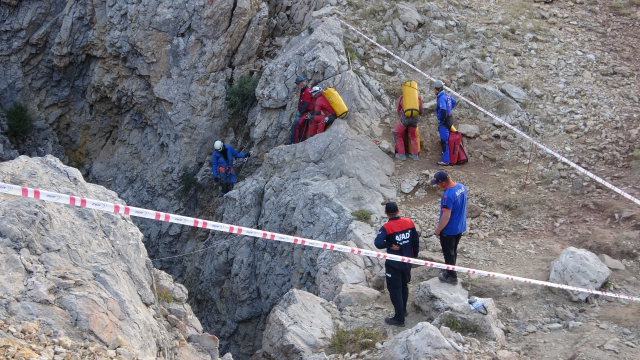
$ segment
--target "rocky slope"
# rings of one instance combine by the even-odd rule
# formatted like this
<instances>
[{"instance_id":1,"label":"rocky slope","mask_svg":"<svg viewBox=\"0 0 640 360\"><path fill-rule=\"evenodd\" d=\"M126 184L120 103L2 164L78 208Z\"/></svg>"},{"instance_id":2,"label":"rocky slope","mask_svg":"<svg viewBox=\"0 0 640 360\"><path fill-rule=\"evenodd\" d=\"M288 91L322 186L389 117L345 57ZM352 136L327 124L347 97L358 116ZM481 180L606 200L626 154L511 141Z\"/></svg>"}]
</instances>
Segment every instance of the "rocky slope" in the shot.
<instances>
[{"instance_id":1,"label":"rocky slope","mask_svg":"<svg viewBox=\"0 0 640 360\"><path fill-rule=\"evenodd\" d=\"M202 332L202 327L187 303L187 290L162 271L153 268L142 242L142 235L128 216L112 214L8 195L0 194L0 335L0 355L4 358L41 358L100 359L117 357L121 359L188 359L201 360L218 358L217 337ZM122 203L115 193L102 187L85 182L78 170L65 166L52 155L41 158L21 158L0 164L0 178L2 182L23 185L118 203Z\"/></svg>"}]
</instances>

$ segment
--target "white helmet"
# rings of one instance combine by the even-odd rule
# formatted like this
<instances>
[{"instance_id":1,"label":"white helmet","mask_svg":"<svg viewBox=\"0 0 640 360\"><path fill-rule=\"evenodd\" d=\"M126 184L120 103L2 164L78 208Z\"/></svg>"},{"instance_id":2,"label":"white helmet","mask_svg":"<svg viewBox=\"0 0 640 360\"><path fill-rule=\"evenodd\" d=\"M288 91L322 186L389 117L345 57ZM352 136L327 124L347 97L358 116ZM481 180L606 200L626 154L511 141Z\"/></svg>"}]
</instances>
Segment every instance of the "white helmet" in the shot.
<instances>
[{"instance_id":1,"label":"white helmet","mask_svg":"<svg viewBox=\"0 0 640 360\"><path fill-rule=\"evenodd\" d=\"M214 149L218 151L222 150L224 146L223 142L219 140L217 141L215 141L214 145Z\"/></svg>"}]
</instances>

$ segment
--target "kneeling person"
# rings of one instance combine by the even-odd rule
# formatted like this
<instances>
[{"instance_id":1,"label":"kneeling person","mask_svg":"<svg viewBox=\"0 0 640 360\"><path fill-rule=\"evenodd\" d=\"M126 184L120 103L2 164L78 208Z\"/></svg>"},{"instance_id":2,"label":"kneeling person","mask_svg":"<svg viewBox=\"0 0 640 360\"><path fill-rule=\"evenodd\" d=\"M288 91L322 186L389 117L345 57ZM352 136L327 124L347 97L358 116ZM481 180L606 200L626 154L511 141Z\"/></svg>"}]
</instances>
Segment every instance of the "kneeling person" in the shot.
<instances>
[{"instance_id":1,"label":"kneeling person","mask_svg":"<svg viewBox=\"0 0 640 360\"><path fill-rule=\"evenodd\" d=\"M388 202L385 207L385 212L389 220L380 230L375 240L375 246L379 249L387 248L387 254L393 254L408 258L417 258L419 250L419 236L411 219L400 217L397 205L393 202ZM398 326L404 326L405 318L407 315L406 307L409 293L408 288L408 284L411 278L411 273L412 264L390 260L386 260L385 267L387 288L395 311L395 316L385 319L386 323Z\"/></svg>"},{"instance_id":2,"label":"kneeling person","mask_svg":"<svg viewBox=\"0 0 640 360\"><path fill-rule=\"evenodd\" d=\"M314 111L309 117L312 122L309 128L309 135L312 136L324 132L326 126L334 121L337 117L335 111L323 94L323 89L319 87L314 87L311 92L314 97Z\"/></svg>"}]
</instances>

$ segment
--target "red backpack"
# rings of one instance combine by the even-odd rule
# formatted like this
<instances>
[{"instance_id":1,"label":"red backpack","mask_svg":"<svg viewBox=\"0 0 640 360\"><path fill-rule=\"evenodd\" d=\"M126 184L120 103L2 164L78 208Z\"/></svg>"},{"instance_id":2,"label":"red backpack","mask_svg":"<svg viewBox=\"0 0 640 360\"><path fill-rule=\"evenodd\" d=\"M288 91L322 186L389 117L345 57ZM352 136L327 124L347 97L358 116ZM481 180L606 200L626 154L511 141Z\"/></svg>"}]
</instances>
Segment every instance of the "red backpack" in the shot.
<instances>
[{"instance_id":1,"label":"red backpack","mask_svg":"<svg viewBox=\"0 0 640 360\"><path fill-rule=\"evenodd\" d=\"M448 140L450 161L450 165L459 164L463 164L468 162L467 154L462 142L462 133L455 131L450 131L449 134L449 140Z\"/></svg>"}]
</instances>

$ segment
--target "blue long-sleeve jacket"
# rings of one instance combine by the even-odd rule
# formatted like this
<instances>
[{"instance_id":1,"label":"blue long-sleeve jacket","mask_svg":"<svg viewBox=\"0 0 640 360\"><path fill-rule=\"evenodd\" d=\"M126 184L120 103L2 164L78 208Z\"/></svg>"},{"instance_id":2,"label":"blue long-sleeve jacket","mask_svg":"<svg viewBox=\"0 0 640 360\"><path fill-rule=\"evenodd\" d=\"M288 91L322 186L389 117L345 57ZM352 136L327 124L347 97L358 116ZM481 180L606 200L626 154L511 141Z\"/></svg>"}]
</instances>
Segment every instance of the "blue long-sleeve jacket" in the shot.
<instances>
[{"instance_id":1,"label":"blue long-sleeve jacket","mask_svg":"<svg viewBox=\"0 0 640 360\"><path fill-rule=\"evenodd\" d=\"M383 225L374 241L374 245L379 249L387 248L387 253L409 258L417 258L419 250L419 236L411 219L399 217L390 218L387 223ZM386 265L396 269L409 269L412 265L408 263L387 260ZM394 245L400 246L400 250L394 250L390 248Z\"/></svg>"},{"instance_id":2,"label":"blue long-sleeve jacket","mask_svg":"<svg viewBox=\"0 0 640 360\"><path fill-rule=\"evenodd\" d=\"M233 167L233 158L244 158L245 154L237 152L234 148L229 145L225 145L225 149L227 150L228 164L223 155L218 151L214 151L212 158L212 169L213 177L218 177L219 167L225 168L229 167L229 168Z\"/></svg>"},{"instance_id":3,"label":"blue long-sleeve jacket","mask_svg":"<svg viewBox=\"0 0 640 360\"><path fill-rule=\"evenodd\" d=\"M446 117L451 115L453 109L457 105L457 101L443 90L437 95L436 110L435 108L438 121L441 125L443 123Z\"/></svg>"}]
</instances>

